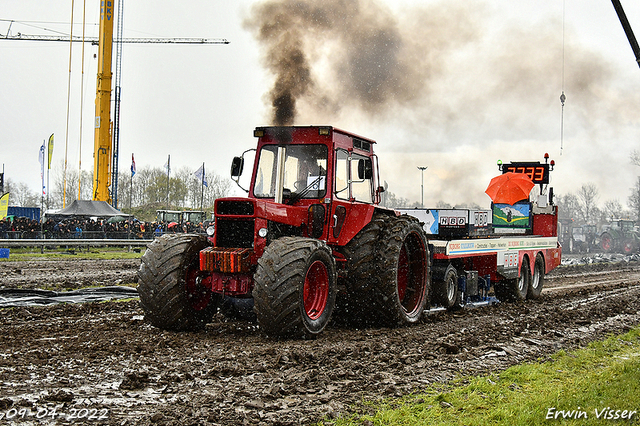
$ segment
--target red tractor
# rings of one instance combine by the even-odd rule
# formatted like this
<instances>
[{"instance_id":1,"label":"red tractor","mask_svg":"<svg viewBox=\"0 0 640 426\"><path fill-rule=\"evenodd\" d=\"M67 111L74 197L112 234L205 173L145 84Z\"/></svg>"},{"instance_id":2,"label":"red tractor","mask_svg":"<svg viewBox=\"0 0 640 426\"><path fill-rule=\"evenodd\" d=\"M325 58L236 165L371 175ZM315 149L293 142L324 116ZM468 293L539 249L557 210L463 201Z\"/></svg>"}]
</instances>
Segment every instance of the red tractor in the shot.
<instances>
[{"instance_id":1,"label":"red tractor","mask_svg":"<svg viewBox=\"0 0 640 426\"><path fill-rule=\"evenodd\" d=\"M420 222L416 219L379 206L381 187L377 159L373 151L374 141L331 127L259 127L253 131L258 140L248 198L227 198L215 200L215 232L209 237L179 234L164 235L149 245L140 266L138 291L146 319L157 327L172 330L199 329L212 319L224 299L250 302L261 330L272 336L311 337L322 332L335 310L347 318L393 325L417 322L429 302L430 282L430 250ZM244 162L244 156L234 158L231 173L238 185Z\"/></svg>"}]
</instances>

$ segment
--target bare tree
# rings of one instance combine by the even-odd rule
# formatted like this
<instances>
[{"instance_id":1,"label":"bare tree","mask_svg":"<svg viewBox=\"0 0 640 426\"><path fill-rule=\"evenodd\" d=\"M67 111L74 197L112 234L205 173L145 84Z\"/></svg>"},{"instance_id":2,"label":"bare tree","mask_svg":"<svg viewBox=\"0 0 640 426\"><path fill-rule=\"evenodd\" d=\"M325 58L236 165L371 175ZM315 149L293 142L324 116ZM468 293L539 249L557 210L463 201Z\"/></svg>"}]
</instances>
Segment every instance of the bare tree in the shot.
<instances>
[{"instance_id":1,"label":"bare tree","mask_svg":"<svg viewBox=\"0 0 640 426\"><path fill-rule=\"evenodd\" d=\"M630 155L631 163L637 166L640 166L640 151L636 150L633 150Z\"/></svg>"},{"instance_id":2,"label":"bare tree","mask_svg":"<svg viewBox=\"0 0 640 426\"><path fill-rule=\"evenodd\" d=\"M400 208L409 207L420 207L420 203L418 202L411 204L410 200L406 198L400 197L390 191L386 191L385 194L386 206L392 208L396 207Z\"/></svg>"},{"instance_id":3,"label":"bare tree","mask_svg":"<svg viewBox=\"0 0 640 426\"><path fill-rule=\"evenodd\" d=\"M579 219L580 215L580 208L578 199L576 195L571 193L569 193L563 196L561 195L556 196L556 202L559 207L559 214L560 218L565 219L575 220Z\"/></svg>"},{"instance_id":4,"label":"bare tree","mask_svg":"<svg viewBox=\"0 0 640 426\"><path fill-rule=\"evenodd\" d=\"M594 183L583 184L578 193L578 197L579 211L581 218L586 224L590 224L597 217L598 209L597 205L598 195L598 190Z\"/></svg>"},{"instance_id":5,"label":"bare tree","mask_svg":"<svg viewBox=\"0 0 640 426\"><path fill-rule=\"evenodd\" d=\"M10 179L5 180L5 192L10 192L10 204L20 207L40 207L41 202L41 198L39 194L29 188L27 184L20 182L15 183Z\"/></svg>"},{"instance_id":6,"label":"bare tree","mask_svg":"<svg viewBox=\"0 0 640 426\"><path fill-rule=\"evenodd\" d=\"M66 188L65 187L64 161L61 161L58 165L54 165L51 183L51 191L49 195L49 208L61 208L69 206L72 202L78 199L89 200L93 198L93 172L84 170L79 173L77 168L67 167L66 176ZM66 197L62 196L66 190ZM78 190L80 184L80 195Z\"/></svg>"},{"instance_id":7,"label":"bare tree","mask_svg":"<svg viewBox=\"0 0 640 426\"><path fill-rule=\"evenodd\" d=\"M602 211L603 219L620 218L625 216L624 209L621 203L616 199L612 199L614 200L609 200L604 203L604 206Z\"/></svg>"},{"instance_id":8,"label":"bare tree","mask_svg":"<svg viewBox=\"0 0 640 426\"><path fill-rule=\"evenodd\" d=\"M638 177L636 181L635 185L631 190L631 194L629 198L628 203L632 210L635 217L636 221L640 221L640 177Z\"/></svg>"}]
</instances>

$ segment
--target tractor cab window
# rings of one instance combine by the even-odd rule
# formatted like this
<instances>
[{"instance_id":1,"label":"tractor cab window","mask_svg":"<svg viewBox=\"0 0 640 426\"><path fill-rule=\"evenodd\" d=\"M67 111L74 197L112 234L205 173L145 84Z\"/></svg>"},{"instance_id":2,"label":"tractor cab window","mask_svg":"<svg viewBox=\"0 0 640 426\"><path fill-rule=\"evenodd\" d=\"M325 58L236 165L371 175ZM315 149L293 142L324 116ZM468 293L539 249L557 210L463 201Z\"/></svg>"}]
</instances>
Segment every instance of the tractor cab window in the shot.
<instances>
[{"instance_id":1,"label":"tractor cab window","mask_svg":"<svg viewBox=\"0 0 640 426\"><path fill-rule=\"evenodd\" d=\"M363 163L369 161L368 157L356 154L349 156L347 152L339 149L336 153L335 193L337 198L347 200L354 199L358 201L369 203L373 203L372 180L372 176L362 176L363 172Z\"/></svg>"},{"instance_id":2,"label":"tractor cab window","mask_svg":"<svg viewBox=\"0 0 640 426\"><path fill-rule=\"evenodd\" d=\"M284 193L299 198L323 198L326 193L328 150L325 145L286 145L285 150L284 181ZM275 197L277 160L278 147L274 145L268 145L261 148L253 192L256 197L269 198Z\"/></svg>"}]
</instances>

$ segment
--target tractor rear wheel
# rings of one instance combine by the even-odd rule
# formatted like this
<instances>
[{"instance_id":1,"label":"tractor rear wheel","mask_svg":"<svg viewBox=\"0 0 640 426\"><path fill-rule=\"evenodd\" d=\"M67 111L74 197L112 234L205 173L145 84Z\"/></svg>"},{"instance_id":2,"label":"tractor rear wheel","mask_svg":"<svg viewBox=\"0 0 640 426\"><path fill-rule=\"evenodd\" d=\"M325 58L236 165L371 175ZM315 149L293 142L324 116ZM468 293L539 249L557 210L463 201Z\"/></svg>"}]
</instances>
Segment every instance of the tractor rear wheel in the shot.
<instances>
[{"instance_id":1,"label":"tractor rear wheel","mask_svg":"<svg viewBox=\"0 0 640 426\"><path fill-rule=\"evenodd\" d=\"M322 332L330 319L334 308L337 289L335 260L326 244L318 240L298 237L285 237L274 241L266 248L263 255L259 260L254 279L255 284L253 292L255 310L259 326L267 335L300 338L310 338Z\"/></svg>"},{"instance_id":2,"label":"tractor rear wheel","mask_svg":"<svg viewBox=\"0 0 640 426\"><path fill-rule=\"evenodd\" d=\"M534 268L534 269L529 287L528 286L527 298L532 299L537 299L540 297L543 287L544 283L545 271L545 264L544 259L541 253L537 253Z\"/></svg>"},{"instance_id":3,"label":"tractor rear wheel","mask_svg":"<svg viewBox=\"0 0 640 426\"><path fill-rule=\"evenodd\" d=\"M601 235L600 240L600 244L603 251L608 253L613 251L614 247L614 241L611 235L611 234L605 232Z\"/></svg>"},{"instance_id":4,"label":"tractor rear wheel","mask_svg":"<svg viewBox=\"0 0 640 426\"><path fill-rule=\"evenodd\" d=\"M494 287L495 294L498 300L505 302L508 301L522 301L526 299L529 287L531 283L531 274L528 257L525 255L522 261L519 278L503 280L496 283Z\"/></svg>"},{"instance_id":5,"label":"tractor rear wheel","mask_svg":"<svg viewBox=\"0 0 640 426\"><path fill-rule=\"evenodd\" d=\"M201 329L211 320L218 307L221 297L198 284L199 270L199 252L208 245L206 238L200 235L184 234L167 234L154 240L148 247L141 260L141 264L138 274L138 293L140 297L140 303L145 315L145 319L158 328L177 331Z\"/></svg>"},{"instance_id":6,"label":"tractor rear wheel","mask_svg":"<svg viewBox=\"0 0 640 426\"><path fill-rule=\"evenodd\" d=\"M425 305L429 299L430 285L429 275L430 259L425 234L418 220L409 216L403 216L395 217L391 216L387 218L380 243L379 254L380 261L377 278L372 281L377 286L376 291L371 294L369 309L374 313L381 316L384 323L391 326L418 322L422 315Z\"/></svg>"},{"instance_id":7,"label":"tractor rear wheel","mask_svg":"<svg viewBox=\"0 0 640 426\"><path fill-rule=\"evenodd\" d=\"M348 275L345 281L345 289L344 294L341 292L337 301L336 314L341 320L350 323L367 322L370 310L363 302L371 293L376 291L375 281L378 277L380 265L378 251L383 230L385 226L385 218L379 215L374 214L371 220L342 250L347 262Z\"/></svg>"}]
</instances>

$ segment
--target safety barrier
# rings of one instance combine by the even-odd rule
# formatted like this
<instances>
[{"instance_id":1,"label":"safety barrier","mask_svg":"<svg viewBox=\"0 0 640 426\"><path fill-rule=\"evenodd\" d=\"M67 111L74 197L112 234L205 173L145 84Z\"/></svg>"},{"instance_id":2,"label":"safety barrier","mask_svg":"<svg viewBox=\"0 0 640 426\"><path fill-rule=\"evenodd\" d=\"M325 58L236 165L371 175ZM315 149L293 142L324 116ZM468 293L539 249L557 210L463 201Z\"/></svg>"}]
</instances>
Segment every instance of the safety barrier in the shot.
<instances>
[{"instance_id":1,"label":"safety barrier","mask_svg":"<svg viewBox=\"0 0 640 426\"><path fill-rule=\"evenodd\" d=\"M152 240L120 239L0 239L0 248L5 248L34 247L39 248L66 247L76 247L80 248L87 247L104 247L108 246L113 247L145 247L152 242Z\"/></svg>"}]
</instances>

